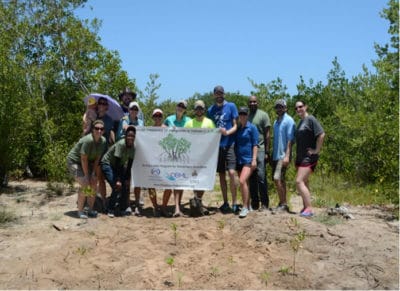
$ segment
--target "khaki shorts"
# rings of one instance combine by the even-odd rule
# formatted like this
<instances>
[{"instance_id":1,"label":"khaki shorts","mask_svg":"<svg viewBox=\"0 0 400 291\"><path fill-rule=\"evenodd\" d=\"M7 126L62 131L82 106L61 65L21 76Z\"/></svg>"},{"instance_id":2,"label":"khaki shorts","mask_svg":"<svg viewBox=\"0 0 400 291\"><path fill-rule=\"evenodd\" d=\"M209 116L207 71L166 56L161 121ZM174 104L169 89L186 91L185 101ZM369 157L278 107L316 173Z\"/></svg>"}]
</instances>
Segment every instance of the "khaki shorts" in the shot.
<instances>
[{"instance_id":1,"label":"khaki shorts","mask_svg":"<svg viewBox=\"0 0 400 291\"><path fill-rule=\"evenodd\" d=\"M285 176L287 167L284 167L283 164L283 160L279 160L277 161L273 161L272 166L273 180L278 180L285 181Z\"/></svg>"}]
</instances>

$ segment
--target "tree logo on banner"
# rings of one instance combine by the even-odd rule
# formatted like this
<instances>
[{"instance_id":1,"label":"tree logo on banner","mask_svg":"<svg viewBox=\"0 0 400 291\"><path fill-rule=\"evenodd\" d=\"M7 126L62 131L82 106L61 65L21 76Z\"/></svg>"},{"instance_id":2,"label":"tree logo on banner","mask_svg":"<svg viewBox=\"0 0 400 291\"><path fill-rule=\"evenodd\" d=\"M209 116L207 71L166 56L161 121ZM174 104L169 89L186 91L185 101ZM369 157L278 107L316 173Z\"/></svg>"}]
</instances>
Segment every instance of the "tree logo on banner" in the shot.
<instances>
[{"instance_id":1,"label":"tree logo on banner","mask_svg":"<svg viewBox=\"0 0 400 291\"><path fill-rule=\"evenodd\" d=\"M169 133L168 136L159 141L159 145L163 148L163 152L161 155L161 160L166 161L166 160L174 162L187 162L189 161L189 157L187 153L189 150L191 146L191 142L183 138L176 138L173 134Z\"/></svg>"}]
</instances>

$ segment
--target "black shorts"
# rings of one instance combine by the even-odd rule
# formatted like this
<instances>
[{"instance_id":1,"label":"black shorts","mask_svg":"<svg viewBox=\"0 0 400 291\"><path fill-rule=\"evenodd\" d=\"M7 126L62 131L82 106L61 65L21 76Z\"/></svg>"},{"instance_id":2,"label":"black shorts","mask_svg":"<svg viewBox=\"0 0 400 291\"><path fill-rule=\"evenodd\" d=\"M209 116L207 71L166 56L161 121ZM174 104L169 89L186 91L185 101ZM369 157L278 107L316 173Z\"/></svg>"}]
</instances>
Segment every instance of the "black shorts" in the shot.
<instances>
[{"instance_id":1,"label":"black shorts","mask_svg":"<svg viewBox=\"0 0 400 291\"><path fill-rule=\"evenodd\" d=\"M315 171L315 169L318 163L319 156L317 155L306 156L303 160L299 161L296 161L295 164L296 168L302 167L311 168L312 171Z\"/></svg>"}]
</instances>

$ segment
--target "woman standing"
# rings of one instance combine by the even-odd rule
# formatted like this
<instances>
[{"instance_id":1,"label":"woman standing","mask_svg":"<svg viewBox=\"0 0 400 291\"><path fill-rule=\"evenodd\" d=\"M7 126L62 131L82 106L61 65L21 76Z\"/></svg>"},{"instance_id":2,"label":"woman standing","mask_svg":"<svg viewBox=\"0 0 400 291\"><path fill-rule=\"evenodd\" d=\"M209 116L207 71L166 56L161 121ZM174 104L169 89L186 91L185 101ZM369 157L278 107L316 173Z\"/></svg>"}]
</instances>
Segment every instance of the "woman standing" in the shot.
<instances>
[{"instance_id":1,"label":"woman standing","mask_svg":"<svg viewBox=\"0 0 400 291\"><path fill-rule=\"evenodd\" d=\"M296 159L295 164L297 169L296 182L296 188L303 200L303 208L300 213L300 216L307 217L313 216L311 205L309 182L309 175L315 170L319 157L325 135L324 131L321 125L315 117L307 113L308 107L304 101L297 101L295 105L295 109L298 115L301 119L297 127L296 134Z\"/></svg>"},{"instance_id":2,"label":"woman standing","mask_svg":"<svg viewBox=\"0 0 400 291\"><path fill-rule=\"evenodd\" d=\"M248 180L250 176L257 166L258 140L258 131L256 127L248 121L248 107L241 107L238 112L239 116L238 130L237 130L235 138L235 151L237 159L237 168L240 186L240 190L242 194L243 206L238 217L242 218L246 217L249 211L250 207ZM237 205L233 203L233 211L236 212L238 211Z\"/></svg>"},{"instance_id":3,"label":"woman standing","mask_svg":"<svg viewBox=\"0 0 400 291\"><path fill-rule=\"evenodd\" d=\"M172 115L168 116L164 122L164 125L168 127L184 127L184 126L191 118L187 117L186 115L187 103L185 100L180 100L182 101L179 101L176 107L176 113ZM183 190L180 190L174 189L175 213L174 211L173 217L185 216L184 215L180 209L181 200L183 195ZM168 189L164 193L166 201L168 201L171 194L172 190Z\"/></svg>"},{"instance_id":4,"label":"woman standing","mask_svg":"<svg viewBox=\"0 0 400 291\"><path fill-rule=\"evenodd\" d=\"M93 208L95 200L97 181L95 174L95 171L99 163L101 156L106 148L106 140L103 136L104 128L104 123L100 120L95 120L92 125L92 133L85 136L80 139L76 145L72 148L67 157L67 166L70 173L80 185L78 192L78 214L79 218L86 219L89 217L97 217L97 212ZM89 210L87 214L83 211L86 196L89 204Z\"/></svg>"}]
</instances>

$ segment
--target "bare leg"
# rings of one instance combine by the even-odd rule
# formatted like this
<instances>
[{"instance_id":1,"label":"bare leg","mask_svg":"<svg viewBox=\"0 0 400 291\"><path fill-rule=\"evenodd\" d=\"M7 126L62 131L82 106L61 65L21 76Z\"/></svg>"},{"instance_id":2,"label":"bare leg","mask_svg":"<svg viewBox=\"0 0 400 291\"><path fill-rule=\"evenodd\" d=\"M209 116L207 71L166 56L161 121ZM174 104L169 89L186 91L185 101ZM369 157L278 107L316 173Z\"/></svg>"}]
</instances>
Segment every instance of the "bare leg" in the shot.
<instances>
[{"instance_id":1,"label":"bare leg","mask_svg":"<svg viewBox=\"0 0 400 291\"><path fill-rule=\"evenodd\" d=\"M220 172L222 173L219 173L220 184L221 190L223 197L224 203L226 203L228 202L227 191L227 184L225 172Z\"/></svg>"},{"instance_id":2,"label":"bare leg","mask_svg":"<svg viewBox=\"0 0 400 291\"><path fill-rule=\"evenodd\" d=\"M296 179L296 186L297 190L300 194L303 200L303 204L304 208L311 208L311 204L310 193L308 185L308 178L312 172L311 168L301 167L299 167L297 172Z\"/></svg>"},{"instance_id":3,"label":"bare leg","mask_svg":"<svg viewBox=\"0 0 400 291\"><path fill-rule=\"evenodd\" d=\"M237 204L237 187L235 179L235 170L231 169L229 169L228 172L229 175L230 189L232 196L232 204Z\"/></svg>"}]
</instances>

